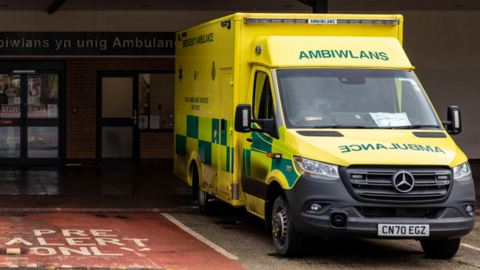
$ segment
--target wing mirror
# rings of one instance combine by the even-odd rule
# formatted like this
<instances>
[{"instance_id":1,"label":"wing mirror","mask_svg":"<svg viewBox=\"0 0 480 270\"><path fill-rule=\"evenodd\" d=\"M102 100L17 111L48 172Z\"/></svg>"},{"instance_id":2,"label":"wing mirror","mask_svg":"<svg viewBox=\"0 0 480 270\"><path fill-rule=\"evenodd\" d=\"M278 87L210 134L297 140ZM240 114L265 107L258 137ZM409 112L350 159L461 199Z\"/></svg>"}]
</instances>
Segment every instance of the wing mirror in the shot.
<instances>
[{"instance_id":1,"label":"wing mirror","mask_svg":"<svg viewBox=\"0 0 480 270\"><path fill-rule=\"evenodd\" d=\"M235 116L235 131L243 133L246 133L251 131L251 106L248 104L241 104L237 106Z\"/></svg>"},{"instance_id":2,"label":"wing mirror","mask_svg":"<svg viewBox=\"0 0 480 270\"><path fill-rule=\"evenodd\" d=\"M270 119L252 119L251 114L251 104L239 104L236 109L235 118L235 131L243 133L247 133L252 131L265 133L269 135L274 138L278 139L279 137L276 121L275 117ZM252 122L258 124L263 128L251 128Z\"/></svg>"},{"instance_id":3,"label":"wing mirror","mask_svg":"<svg viewBox=\"0 0 480 270\"><path fill-rule=\"evenodd\" d=\"M442 123L445 127L448 134L455 135L460 134L462 130L461 123L461 114L460 110L458 106L450 106L448 107L447 116L447 121L442 121Z\"/></svg>"}]
</instances>

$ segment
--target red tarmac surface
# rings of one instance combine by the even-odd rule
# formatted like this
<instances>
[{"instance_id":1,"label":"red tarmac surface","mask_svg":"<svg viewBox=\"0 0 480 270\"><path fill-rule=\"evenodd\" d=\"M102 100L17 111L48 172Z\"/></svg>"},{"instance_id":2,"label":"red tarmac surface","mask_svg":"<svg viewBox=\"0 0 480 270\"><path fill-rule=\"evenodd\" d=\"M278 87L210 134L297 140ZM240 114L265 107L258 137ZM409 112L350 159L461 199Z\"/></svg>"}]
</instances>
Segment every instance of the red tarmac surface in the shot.
<instances>
[{"instance_id":1,"label":"red tarmac surface","mask_svg":"<svg viewBox=\"0 0 480 270\"><path fill-rule=\"evenodd\" d=\"M109 267L173 269L245 269L234 261L229 259L189 234L158 213L136 214L82 214L50 213L48 214L9 214L0 215L0 267L87 267L104 268ZM11 255L6 252L13 248L21 248L21 255Z\"/></svg>"}]
</instances>

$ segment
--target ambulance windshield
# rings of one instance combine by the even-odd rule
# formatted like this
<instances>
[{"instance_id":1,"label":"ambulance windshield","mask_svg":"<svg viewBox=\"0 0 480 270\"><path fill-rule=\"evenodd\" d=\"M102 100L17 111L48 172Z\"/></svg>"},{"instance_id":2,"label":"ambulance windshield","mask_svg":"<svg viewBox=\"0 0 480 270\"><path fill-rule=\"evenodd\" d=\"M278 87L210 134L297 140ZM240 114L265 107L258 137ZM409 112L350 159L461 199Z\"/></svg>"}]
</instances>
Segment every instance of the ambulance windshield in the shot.
<instances>
[{"instance_id":1,"label":"ambulance windshield","mask_svg":"<svg viewBox=\"0 0 480 270\"><path fill-rule=\"evenodd\" d=\"M279 69L277 73L279 88L286 125L290 128L380 128L413 129L417 128L428 129L442 129L431 106L413 72L401 70L347 69Z\"/></svg>"}]
</instances>

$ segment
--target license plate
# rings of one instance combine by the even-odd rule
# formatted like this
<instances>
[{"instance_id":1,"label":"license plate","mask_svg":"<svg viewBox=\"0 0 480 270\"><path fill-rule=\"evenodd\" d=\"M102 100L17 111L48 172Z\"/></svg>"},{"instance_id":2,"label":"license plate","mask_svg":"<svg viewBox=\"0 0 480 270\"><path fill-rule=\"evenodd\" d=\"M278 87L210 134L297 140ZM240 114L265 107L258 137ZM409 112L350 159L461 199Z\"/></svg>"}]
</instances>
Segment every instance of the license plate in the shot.
<instances>
[{"instance_id":1,"label":"license plate","mask_svg":"<svg viewBox=\"0 0 480 270\"><path fill-rule=\"evenodd\" d=\"M397 224L378 224L378 236L396 236L400 237L409 236L429 236L429 225L409 225L401 224L403 225Z\"/></svg>"}]
</instances>

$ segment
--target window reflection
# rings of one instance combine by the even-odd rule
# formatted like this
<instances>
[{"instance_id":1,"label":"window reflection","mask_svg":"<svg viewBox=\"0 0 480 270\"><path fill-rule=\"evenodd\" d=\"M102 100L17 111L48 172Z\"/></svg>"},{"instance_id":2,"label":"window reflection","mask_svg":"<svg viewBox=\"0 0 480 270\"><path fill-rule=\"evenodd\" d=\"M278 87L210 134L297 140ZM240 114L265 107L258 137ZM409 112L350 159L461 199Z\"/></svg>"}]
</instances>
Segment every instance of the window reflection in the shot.
<instances>
[{"instance_id":1,"label":"window reflection","mask_svg":"<svg viewBox=\"0 0 480 270\"><path fill-rule=\"evenodd\" d=\"M20 127L0 127L0 158L20 158Z\"/></svg>"},{"instance_id":2,"label":"window reflection","mask_svg":"<svg viewBox=\"0 0 480 270\"><path fill-rule=\"evenodd\" d=\"M54 158L58 157L58 127L28 127L28 135L27 139L28 145L28 158Z\"/></svg>"},{"instance_id":3,"label":"window reflection","mask_svg":"<svg viewBox=\"0 0 480 270\"><path fill-rule=\"evenodd\" d=\"M1 113L0 118L19 118L21 113L20 106L21 102L20 79L20 75L10 75L4 74L0 76L0 93L1 109Z\"/></svg>"},{"instance_id":4,"label":"window reflection","mask_svg":"<svg viewBox=\"0 0 480 270\"><path fill-rule=\"evenodd\" d=\"M139 129L173 129L174 97L174 74L139 74Z\"/></svg>"},{"instance_id":5,"label":"window reflection","mask_svg":"<svg viewBox=\"0 0 480 270\"><path fill-rule=\"evenodd\" d=\"M27 99L28 107L28 118L58 118L58 74L42 74L40 75L28 75L28 95Z\"/></svg>"}]
</instances>

